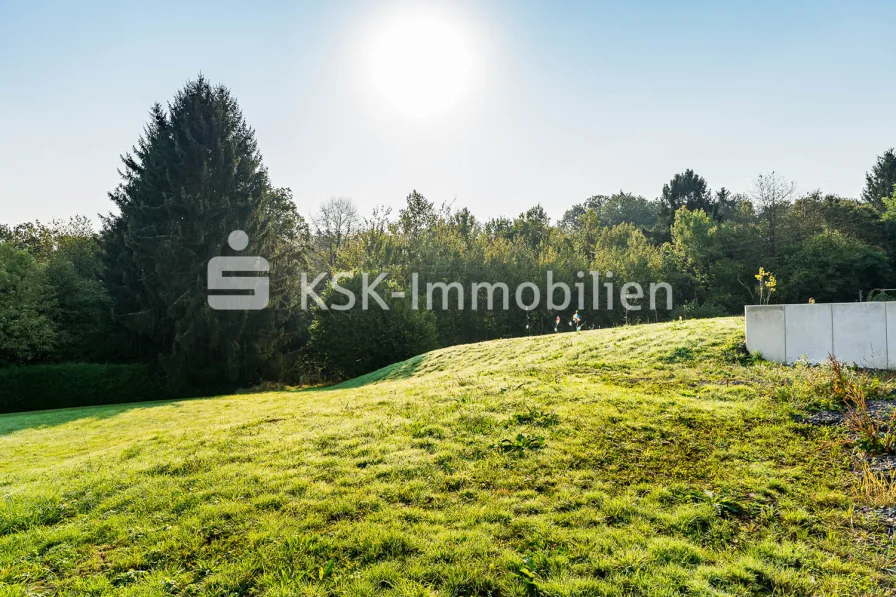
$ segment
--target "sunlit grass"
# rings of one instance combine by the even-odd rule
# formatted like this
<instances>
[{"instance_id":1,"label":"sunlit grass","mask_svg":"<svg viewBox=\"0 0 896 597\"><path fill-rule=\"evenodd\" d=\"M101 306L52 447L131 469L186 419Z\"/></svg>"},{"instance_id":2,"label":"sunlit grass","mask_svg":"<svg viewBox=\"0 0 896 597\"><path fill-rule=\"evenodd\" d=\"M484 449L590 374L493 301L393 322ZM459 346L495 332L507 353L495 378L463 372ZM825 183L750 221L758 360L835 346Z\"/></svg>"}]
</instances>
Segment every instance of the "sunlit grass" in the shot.
<instances>
[{"instance_id":1,"label":"sunlit grass","mask_svg":"<svg viewBox=\"0 0 896 597\"><path fill-rule=\"evenodd\" d=\"M0 579L12 594L223 595L884 595L892 593L893 545L880 526L858 515L844 447L830 438L838 431L795 423L789 405L768 397L792 375L789 369L765 363L742 365L721 356L742 334L743 319L729 318L631 327L491 342L439 350L330 389L239 395L199 400L77 409L0 417Z\"/></svg>"}]
</instances>

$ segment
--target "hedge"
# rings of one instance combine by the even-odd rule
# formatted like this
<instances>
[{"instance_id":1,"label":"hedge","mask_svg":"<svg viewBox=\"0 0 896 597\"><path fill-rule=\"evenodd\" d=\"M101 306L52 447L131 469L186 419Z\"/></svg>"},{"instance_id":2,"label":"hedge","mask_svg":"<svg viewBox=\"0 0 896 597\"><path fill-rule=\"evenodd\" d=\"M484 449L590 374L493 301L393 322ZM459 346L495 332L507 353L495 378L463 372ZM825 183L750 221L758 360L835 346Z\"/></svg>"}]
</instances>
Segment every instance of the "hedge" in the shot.
<instances>
[{"instance_id":1,"label":"hedge","mask_svg":"<svg viewBox=\"0 0 896 597\"><path fill-rule=\"evenodd\" d=\"M136 402L164 399L170 397L158 380L154 378L147 366L136 364L102 364L75 363L67 364L19 366L0 368L0 413Z\"/></svg>"}]
</instances>

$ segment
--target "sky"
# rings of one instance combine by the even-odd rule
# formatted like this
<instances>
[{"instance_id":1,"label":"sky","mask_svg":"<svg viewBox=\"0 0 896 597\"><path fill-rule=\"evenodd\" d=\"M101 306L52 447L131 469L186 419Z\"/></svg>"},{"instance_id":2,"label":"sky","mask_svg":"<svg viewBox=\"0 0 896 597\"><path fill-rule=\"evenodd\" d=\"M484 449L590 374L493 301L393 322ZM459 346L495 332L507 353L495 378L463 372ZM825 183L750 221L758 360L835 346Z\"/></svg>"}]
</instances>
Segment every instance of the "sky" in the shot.
<instances>
[{"instance_id":1,"label":"sky","mask_svg":"<svg viewBox=\"0 0 896 597\"><path fill-rule=\"evenodd\" d=\"M273 184L291 188L300 212L308 217L329 196L351 197L364 215L382 203L398 209L413 188L435 202L470 208L478 217L514 216L539 203L555 218L590 195L626 191L654 198L675 173L691 167L713 187L745 192L758 174L774 170L807 192L815 189L857 198L876 156L896 144L896 42L892 30L896 9L894 2L571 2L490 0L435 2L341 0L337 2L82 3L3 0L0 13L0 224L110 213L107 193L118 184L120 157L136 143L153 102L167 103L184 83L200 73L231 88L256 136ZM421 81L432 88L409 107L405 101ZM416 59L438 66L423 73L405 68ZM408 23L421 23L422 34L409 33Z\"/></svg>"}]
</instances>

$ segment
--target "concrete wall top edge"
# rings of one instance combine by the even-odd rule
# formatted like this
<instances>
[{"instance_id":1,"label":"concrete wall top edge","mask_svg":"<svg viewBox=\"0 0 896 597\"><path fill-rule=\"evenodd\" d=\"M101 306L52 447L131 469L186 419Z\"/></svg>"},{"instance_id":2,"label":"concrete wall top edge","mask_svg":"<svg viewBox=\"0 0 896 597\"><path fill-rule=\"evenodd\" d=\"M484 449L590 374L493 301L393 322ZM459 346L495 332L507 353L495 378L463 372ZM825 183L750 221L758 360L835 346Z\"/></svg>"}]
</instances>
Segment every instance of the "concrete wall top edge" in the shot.
<instances>
[{"instance_id":1,"label":"concrete wall top edge","mask_svg":"<svg viewBox=\"0 0 896 597\"><path fill-rule=\"evenodd\" d=\"M789 303L779 304L757 305L745 305L745 309L759 309L776 308L792 306L811 307L836 306L848 306L871 305L879 305L896 304L896 301L872 301L868 302L856 302L834 303Z\"/></svg>"}]
</instances>

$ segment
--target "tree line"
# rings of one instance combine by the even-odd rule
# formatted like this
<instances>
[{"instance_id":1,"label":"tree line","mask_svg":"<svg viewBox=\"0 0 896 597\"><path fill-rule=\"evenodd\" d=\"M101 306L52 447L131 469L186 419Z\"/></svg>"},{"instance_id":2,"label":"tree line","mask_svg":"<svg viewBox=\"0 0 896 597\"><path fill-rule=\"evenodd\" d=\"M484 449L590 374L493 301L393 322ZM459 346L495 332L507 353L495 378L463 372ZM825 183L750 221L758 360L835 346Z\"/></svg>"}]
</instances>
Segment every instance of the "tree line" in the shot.
<instances>
[{"instance_id":1,"label":"tree line","mask_svg":"<svg viewBox=\"0 0 896 597\"><path fill-rule=\"evenodd\" d=\"M511 286L544 280L546 270L571 286L582 279L579 272L611 272L615 282L668 282L674 290L675 309L627 309L617 301L609 308L580 310L581 327L587 329L635 322L735 314L760 299L756 275L761 270L775 274L773 302L849 301L886 298L886 288L896 287L896 153L886 150L869 169L861 199L851 199L816 191L797 193L794 184L775 172L759 175L745 194L713 188L691 168L674 175L654 199L623 192L593 196L571 207L554 223L539 204L515 216L480 220L468 208L434 202L414 189L396 212L384 205L363 216L349 198L329 198L308 222L298 212L290 191L272 185L254 136L230 91L201 77L188 83L165 107L156 103L134 149L122 157L121 184L108 195L114 208L95 231L87 218L0 227L0 366L66 362L145 363L152 366L172 391L213 393L272 379L292 383L351 377L437 347L489 339L571 330L576 303L561 312L545 309L472 310L468 293L463 309L415 309L384 291L390 310L302 310L301 274L351 272L341 286L360 290L360 272L388 272L387 289L408 293L413 272L427 283L503 282ZM229 232L240 229L251 238L245 254L264 256L270 263L270 303L261 311L212 311L207 304L206 266L213 256L237 254L226 245ZM318 287L325 301L340 302L333 287Z\"/></svg>"}]
</instances>

